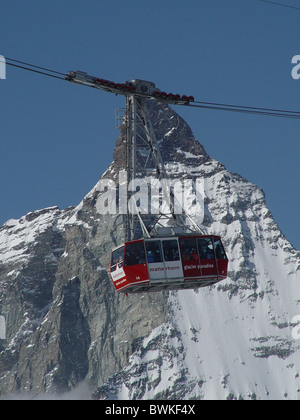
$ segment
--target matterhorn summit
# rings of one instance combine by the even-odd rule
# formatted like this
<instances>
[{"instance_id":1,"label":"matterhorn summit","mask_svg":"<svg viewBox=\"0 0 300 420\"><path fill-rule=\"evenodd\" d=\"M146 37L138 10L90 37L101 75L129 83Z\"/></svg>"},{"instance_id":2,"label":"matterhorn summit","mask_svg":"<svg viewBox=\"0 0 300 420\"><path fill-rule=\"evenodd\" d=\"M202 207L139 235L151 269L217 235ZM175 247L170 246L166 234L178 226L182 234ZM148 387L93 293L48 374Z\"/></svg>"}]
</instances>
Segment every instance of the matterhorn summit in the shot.
<instances>
[{"instance_id":1,"label":"matterhorn summit","mask_svg":"<svg viewBox=\"0 0 300 420\"><path fill-rule=\"evenodd\" d=\"M151 120L167 172L171 179L202 179L204 184L204 213L198 221L196 213L192 215L205 233L221 236L229 259L227 279L210 287L189 290L127 295L116 292L108 273L111 249L124 241L123 217L117 214L101 214L96 208L101 193L97 183L78 205L64 210L54 207L32 212L17 220L9 220L0 229L0 398L4 399L12 395L25 397L54 396L82 390L84 397L99 399L286 399L300 399L300 254L283 235L267 207L263 191L239 175L230 172L221 164L208 155L184 120L167 105L149 101ZM125 168L124 133L121 128L112 163L101 178L117 181L119 172Z\"/></svg>"}]
</instances>

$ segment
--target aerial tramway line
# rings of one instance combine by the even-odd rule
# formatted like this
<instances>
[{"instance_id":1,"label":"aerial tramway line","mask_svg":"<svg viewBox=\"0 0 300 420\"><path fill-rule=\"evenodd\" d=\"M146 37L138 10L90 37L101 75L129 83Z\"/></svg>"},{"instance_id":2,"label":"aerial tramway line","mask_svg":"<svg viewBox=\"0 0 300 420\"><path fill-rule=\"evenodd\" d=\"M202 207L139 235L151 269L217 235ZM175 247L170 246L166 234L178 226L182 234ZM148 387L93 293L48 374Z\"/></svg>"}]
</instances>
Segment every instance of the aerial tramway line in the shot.
<instances>
[{"instance_id":1,"label":"aerial tramway line","mask_svg":"<svg viewBox=\"0 0 300 420\"><path fill-rule=\"evenodd\" d=\"M124 216L125 242L111 251L110 276L117 291L129 293L187 289L208 286L225 279L227 275L228 260L220 237L215 235L204 235L202 231L186 213L174 214L174 201L170 204L169 214L161 213L157 215L141 214L135 202L137 212L129 212L128 205L134 194L127 194L127 212ZM126 97L126 108L124 120L126 132L126 155L127 187L137 176L141 177L150 169L155 172L157 180L167 180L168 177L152 125L147 101L154 101L174 105L181 105L204 109L296 119L300 119L300 112L287 110L244 106L200 101L195 101L193 96L168 94L156 88L154 83L141 80L134 80L123 83L117 83L89 75L81 71L71 71L67 74L6 57L0 56L0 63L47 76L102 90ZM142 165L137 157L139 153L146 157Z\"/></svg>"},{"instance_id":2,"label":"aerial tramway line","mask_svg":"<svg viewBox=\"0 0 300 420\"><path fill-rule=\"evenodd\" d=\"M212 234L206 236L187 213L174 214L174 199L170 201L169 213L147 214L140 212L136 203L136 212L129 211L129 200L134 199L134 193L127 193L127 212L124 216L125 242L111 251L110 276L116 290L120 292L134 293L169 290L177 290L209 286L226 278L228 265L228 260L220 237ZM195 101L193 96L166 93L156 88L154 83L136 79L122 84L89 75L81 71L71 71L67 74L15 60L6 58L6 64L40 74L102 90L126 97L126 108L122 123L126 131L126 158L127 186L138 177L143 177L150 170L155 173L158 180L167 180L168 176L164 164L152 124L148 104L152 101L174 105L180 105L214 110L244 113L285 118L300 119L300 112L276 109L241 106L226 104ZM145 158L142 164L139 158L142 154ZM162 197L166 193L162 190Z\"/></svg>"},{"instance_id":3,"label":"aerial tramway line","mask_svg":"<svg viewBox=\"0 0 300 420\"><path fill-rule=\"evenodd\" d=\"M228 261L220 237L215 235L204 235L200 228L191 219L188 214L174 214L174 202L170 202L169 213L149 214L141 214L136 203L137 211L133 212L128 210L124 217L125 243L112 250L110 269L110 276L117 291L128 293L136 293L169 290L176 290L202 287L211 285L226 278ZM168 94L157 89L152 81L134 80L120 84L91 76L84 72L78 71L70 71L65 78L71 82L126 96L126 108L123 120L123 127L126 131L126 159L127 185L136 178L141 178L151 171L155 173L158 180L168 180L168 175L161 154L152 124L147 101L152 100L168 104L178 105L188 105L195 100L193 96L174 94ZM166 192L162 190L162 198ZM144 157L141 163L140 155ZM130 201L130 194L126 200Z\"/></svg>"},{"instance_id":4,"label":"aerial tramway line","mask_svg":"<svg viewBox=\"0 0 300 420\"><path fill-rule=\"evenodd\" d=\"M202 231L186 213L176 215L171 202L169 214L145 215L138 211L130 213L127 206L127 213L124 217L125 242L111 251L110 275L117 292L134 293L167 290L176 290L208 286L226 278L228 262L220 237L215 235L204 235ZM89 75L81 71L71 71L67 74L6 57L0 56L0 63L57 79L64 80L113 93L124 95L126 99L125 126L126 130L126 168L128 176L127 185L138 176L142 176L149 167L155 171L158 180L168 179L164 164L151 122L147 101L151 100L173 105L181 105L204 109L296 119L300 119L300 112L287 110L254 107L199 101L195 101L193 96L168 94L156 88L154 83L135 79L121 84ZM146 157L142 166L137 158L139 152ZM128 194L127 198L128 202L133 197Z\"/></svg>"}]
</instances>

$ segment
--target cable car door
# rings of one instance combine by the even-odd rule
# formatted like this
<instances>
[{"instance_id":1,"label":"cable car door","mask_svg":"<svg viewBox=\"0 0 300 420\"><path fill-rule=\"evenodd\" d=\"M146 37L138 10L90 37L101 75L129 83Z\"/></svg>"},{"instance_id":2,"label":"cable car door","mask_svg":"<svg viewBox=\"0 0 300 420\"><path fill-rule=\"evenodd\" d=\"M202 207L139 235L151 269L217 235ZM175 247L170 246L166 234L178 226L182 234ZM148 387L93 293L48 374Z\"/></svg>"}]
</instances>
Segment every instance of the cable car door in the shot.
<instances>
[{"instance_id":1,"label":"cable car door","mask_svg":"<svg viewBox=\"0 0 300 420\"><path fill-rule=\"evenodd\" d=\"M130 284L144 282L150 279L148 277L148 272L147 268L145 251L144 244L144 240L139 240L125 243L124 270L127 278Z\"/></svg>"},{"instance_id":2,"label":"cable car door","mask_svg":"<svg viewBox=\"0 0 300 420\"><path fill-rule=\"evenodd\" d=\"M161 246L161 240L153 240L145 240L145 244L148 267L149 275L150 280L162 280L166 278L165 271L165 266L163 260Z\"/></svg>"},{"instance_id":3,"label":"cable car door","mask_svg":"<svg viewBox=\"0 0 300 420\"><path fill-rule=\"evenodd\" d=\"M118 290L124 287L124 285L128 283L127 282L126 275L123 268L123 262L124 246L122 246L112 251L111 262L110 274L114 284L114 285L117 291Z\"/></svg>"},{"instance_id":4,"label":"cable car door","mask_svg":"<svg viewBox=\"0 0 300 420\"><path fill-rule=\"evenodd\" d=\"M166 279L175 279L177 278L183 280L183 272L178 243L178 239L169 239L165 240L162 240L162 245L164 258Z\"/></svg>"}]
</instances>

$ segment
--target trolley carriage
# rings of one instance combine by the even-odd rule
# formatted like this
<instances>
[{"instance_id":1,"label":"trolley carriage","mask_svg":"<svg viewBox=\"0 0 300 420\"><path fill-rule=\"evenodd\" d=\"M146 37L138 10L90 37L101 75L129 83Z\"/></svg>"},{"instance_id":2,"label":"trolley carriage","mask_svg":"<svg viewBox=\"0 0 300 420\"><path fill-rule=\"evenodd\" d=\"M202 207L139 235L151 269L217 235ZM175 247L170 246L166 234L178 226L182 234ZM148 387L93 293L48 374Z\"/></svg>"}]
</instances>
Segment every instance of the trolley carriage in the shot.
<instances>
[{"instance_id":1,"label":"trolley carriage","mask_svg":"<svg viewBox=\"0 0 300 420\"><path fill-rule=\"evenodd\" d=\"M128 293L134 293L195 288L209 286L226 278L227 274L228 259L219 236L211 235L193 235L184 236L158 237L143 239L127 242L123 245L116 248L112 251L110 273L112 280L117 291Z\"/></svg>"},{"instance_id":2,"label":"trolley carriage","mask_svg":"<svg viewBox=\"0 0 300 420\"><path fill-rule=\"evenodd\" d=\"M134 198L134 191L130 191L127 195L127 212L124 216L124 229L126 242L112 251L110 275L116 290L127 293L133 293L196 288L208 286L226 278L228 261L219 236L204 234L200 227L196 225L186 212L175 215L175 196L170 194L170 211L168 215L161 211L158 215L154 214L145 214L138 209L138 205ZM126 109L121 126L126 134L124 151L128 178L126 182L128 191L128 185L137 178L147 177L149 173L155 172L158 180L168 180L168 176L152 122L148 104L154 101L164 104L181 105L188 105L195 100L193 96L168 94L156 88L153 82L136 79L120 84L89 75L81 71L71 71L66 75L66 79L74 83L81 84L109 92L126 96ZM154 233L168 226L182 228L187 233L167 235ZM162 186L161 200L169 201L165 196L166 192ZM132 198L134 211L132 211Z\"/></svg>"}]
</instances>

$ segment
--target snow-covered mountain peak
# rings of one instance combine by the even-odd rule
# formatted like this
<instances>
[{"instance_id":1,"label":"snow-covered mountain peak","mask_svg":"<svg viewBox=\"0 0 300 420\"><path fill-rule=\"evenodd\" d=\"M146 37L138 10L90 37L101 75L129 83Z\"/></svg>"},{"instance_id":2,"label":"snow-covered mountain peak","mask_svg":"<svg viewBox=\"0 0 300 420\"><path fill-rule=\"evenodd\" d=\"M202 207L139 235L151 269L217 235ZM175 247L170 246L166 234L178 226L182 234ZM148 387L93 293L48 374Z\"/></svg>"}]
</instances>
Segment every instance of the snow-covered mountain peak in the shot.
<instances>
[{"instance_id":1,"label":"snow-covered mountain peak","mask_svg":"<svg viewBox=\"0 0 300 420\"><path fill-rule=\"evenodd\" d=\"M229 260L228 278L212 287L195 290L127 296L116 293L107 273L111 248L122 241L122 218L117 215L102 215L97 211L98 185L75 207L62 211L54 207L30 213L19 220L10 220L0 228L0 316L6 320L6 339L0 339L0 396L18 392L33 395L71 390L84 381L96 398L167 399L300 399L300 342L298 338L300 314L300 253L292 247L278 227L266 205L263 191L239 175L231 173L221 164L207 154L186 123L169 106L151 104L152 121L168 174L174 178L202 179L204 183L204 216L200 219L204 231L222 236ZM114 153L114 160L103 176L116 180L119 170L124 168L124 135L121 131Z\"/></svg>"}]
</instances>

